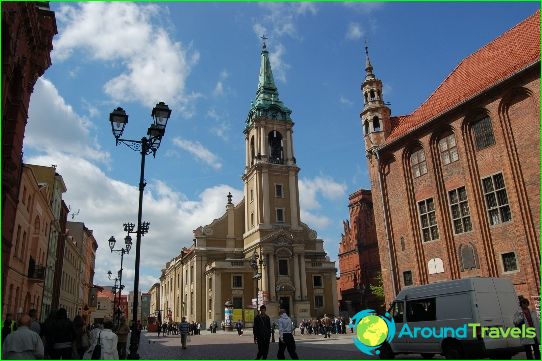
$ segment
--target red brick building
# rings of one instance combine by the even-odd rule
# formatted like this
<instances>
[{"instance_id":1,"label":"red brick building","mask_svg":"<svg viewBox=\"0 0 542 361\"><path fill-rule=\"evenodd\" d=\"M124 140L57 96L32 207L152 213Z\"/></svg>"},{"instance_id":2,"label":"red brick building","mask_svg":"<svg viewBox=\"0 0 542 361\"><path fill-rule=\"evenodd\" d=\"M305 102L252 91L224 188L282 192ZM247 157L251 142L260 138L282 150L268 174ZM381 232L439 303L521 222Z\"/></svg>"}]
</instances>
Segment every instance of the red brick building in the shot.
<instances>
[{"instance_id":1,"label":"red brick building","mask_svg":"<svg viewBox=\"0 0 542 361\"><path fill-rule=\"evenodd\" d=\"M464 59L421 106L409 115L393 116L384 102L381 81L375 75L367 53L366 77L362 85L364 107L361 116L371 180L377 234L387 303L406 285L416 285L451 279L480 276L510 278L518 293L530 298L532 304L539 305L540 283L540 137L540 10Z\"/></svg>"},{"instance_id":2,"label":"red brick building","mask_svg":"<svg viewBox=\"0 0 542 361\"><path fill-rule=\"evenodd\" d=\"M51 64L50 53L52 49L52 39L57 32L55 15L49 8L48 2L2 2L2 151L2 282L2 294L5 295L6 278L10 260L11 246L17 206L19 186L22 172L22 148L30 98L35 82ZM4 298L1 303L6 304Z\"/></svg>"},{"instance_id":3,"label":"red brick building","mask_svg":"<svg viewBox=\"0 0 542 361\"><path fill-rule=\"evenodd\" d=\"M380 260L378 254L378 245L374 220L373 203L370 190L360 189L349 196L349 221L343 221L344 229L339 246L339 261L340 277L338 281L338 291L340 303L340 311L345 311L352 315L365 308L380 309L383 301L378 299L372 294L369 286L377 284L377 277L380 272Z\"/></svg>"}]
</instances>

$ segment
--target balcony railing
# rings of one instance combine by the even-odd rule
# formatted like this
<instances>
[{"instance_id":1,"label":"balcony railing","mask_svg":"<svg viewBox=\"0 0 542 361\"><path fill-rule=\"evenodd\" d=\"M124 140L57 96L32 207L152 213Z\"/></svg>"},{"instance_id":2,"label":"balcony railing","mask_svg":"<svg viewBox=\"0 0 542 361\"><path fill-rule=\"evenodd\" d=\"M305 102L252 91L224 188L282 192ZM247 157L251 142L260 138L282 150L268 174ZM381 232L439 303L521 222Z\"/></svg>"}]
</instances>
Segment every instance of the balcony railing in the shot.
<instances>
[{"instance_id":1,"label":"balcony railing","mask_svg":"<svg viewBox=\"0 0 542 361\"><path fill-rule=\"evenodd\" d=\"M46 267L41 265L36 264L35 260L31 257L30 256L28 271L28 276L29 280L36 282L43 282L45 278L45 273Z\"/></svg>"}]
</instances>

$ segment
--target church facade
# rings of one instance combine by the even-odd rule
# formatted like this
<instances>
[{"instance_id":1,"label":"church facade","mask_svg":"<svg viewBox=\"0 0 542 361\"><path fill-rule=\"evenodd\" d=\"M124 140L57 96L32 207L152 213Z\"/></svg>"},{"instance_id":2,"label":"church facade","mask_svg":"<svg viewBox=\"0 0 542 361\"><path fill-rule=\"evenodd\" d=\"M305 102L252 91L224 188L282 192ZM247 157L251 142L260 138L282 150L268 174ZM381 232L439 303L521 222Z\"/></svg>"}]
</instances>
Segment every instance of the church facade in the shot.
<instances>
[{"instance_id":1,"label":"church facade","mask_svg":"<svg viewBox=\"0 0 542 361\"><path fill-rule=\"evenodd\" d=\"M500 277L510 279L519 295L526 296L538 310L540 303L540 46L540 10L464 59L459 64L425 102L409 115L393 116L384 99L381 80L376 77L367 52L366 75L361 87L365 106L360 113L371 180L378 245L386 302L390 302L403 287L469 277Z\"/></svg>"},{"instance_id":2,"label":"church facade","mask_svg":"<svg viewBox=\"0 0 542 361\"><path fill-rule=\"evenodd\" d=\"M338 315L338 311L335 263L330 261L324 250L323 240L317 238L318 233L300 220L298 176L299 169L295 157L291 111L281 101L274 81L267 48L264 42L261 56L258 89L247 118L244 132L246 155L242 179L244 183L244 198L235 204L230 194L225 200L226 213L209 224L198 227L194 232L193 246L184 248L179 255L166 264L160 279L160 311L175 322L185 315L189 321L195 321L207 325L211 322L224 320L226 302L233 307L235 317L243 317L244 321L250 323L251 319L240 310L253 308L257 305L266 304L268 313L272 318L278 316L279 309L283 308L294 319L298 320L330 314Z\"/></svg>"}]
</instances>

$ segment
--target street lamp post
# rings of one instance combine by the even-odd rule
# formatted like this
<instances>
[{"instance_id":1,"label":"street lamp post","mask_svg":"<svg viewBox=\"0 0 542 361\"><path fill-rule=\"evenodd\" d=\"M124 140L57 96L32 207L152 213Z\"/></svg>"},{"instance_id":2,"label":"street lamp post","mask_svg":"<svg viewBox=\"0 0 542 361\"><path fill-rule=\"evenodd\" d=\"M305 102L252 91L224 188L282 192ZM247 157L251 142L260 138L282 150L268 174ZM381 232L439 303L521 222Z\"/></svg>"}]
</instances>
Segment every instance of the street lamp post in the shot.
<instances>
[{"instance_id":1,"label":"street lamp post","mask_svg":"<svg viewBox=\"0 0 542 361\"><path fill-rule=\"evenodd\" d=\"M118 288L117 286L117 282L119 281L119 277L114 277L116 278L112 279L112 273L110 269L107 274L108 274L109 281L110 280L114 280L113 293L114 293L113 308L113 318L114 318L116 313L117 307L117 301L116 303L117 297L117 290L122 288L121 287L120 282ZM120 303L120 295L119 297L119 305Z\"/></svg>"},{"instance_id":2,"label":"street lamp post","mask_svg":"<svg viewBox=\"0 0 542 361\"><path fill-rule=\"evenodd\" d=\"M130 350L129 359L139 359L138 349L140 336L137 326L138 292L139 294L139 274L140 256L141 238L143 234L148 232L149 222L142 223L142 215L143 193L146 184L144 178L145 156L152 153L154 158L163 138L166 126L171 114L171 109L163 102L159 102L153 109L151 114L153 121L147 132L147 137L143 137L139 140L122 139L121 137L125 127L128 122L128 116L124 110L119 107L110 114L110 119L113 134L116 140L116 144L123 143L133 150L140 152L141 158L139 189L138 216L137 227L136 231L130 233L136 233L136 248L134 284L133 321L130 342Z\"/></svg>"},{"instance_id":3,"label":"street lamp post","mask_svg":"<svg viewBox=\"0 0 542 361\"><path fill-rule=\"evenodd\" d=\"M259 282L262 278L263 266L265 266L265 263L262 256L262 259L260 259L260 255L254 249L254 252L251 257L250 262L250 266L253 270L254 274L253 279L257 280L256 281L256 313L258 312L259 304L258 305L259 286ZM263 301L263 296L262 298L262 303Z\"/></svg>"},{"instance_id":4,"label":"street lamp post","mask_svg":"<svg viewBox=\"0 0 542 361\"><path fill-rule=\"evenodd\" d=\"M118 291L119 295L118 297L120 305L121 293L123 288L122 284L123 262L123 258L124 254L129 254L132 244L132 237L128 234L125 238L125 247L118 249L114 249L116 240L112 235L108 241L111 253L116 252L121 252L121 266L118 272L119 286ZM117 327L120 323L120 315L118 315L115 308L116 319L115 319Z\"/></svg>"}]
</instances>

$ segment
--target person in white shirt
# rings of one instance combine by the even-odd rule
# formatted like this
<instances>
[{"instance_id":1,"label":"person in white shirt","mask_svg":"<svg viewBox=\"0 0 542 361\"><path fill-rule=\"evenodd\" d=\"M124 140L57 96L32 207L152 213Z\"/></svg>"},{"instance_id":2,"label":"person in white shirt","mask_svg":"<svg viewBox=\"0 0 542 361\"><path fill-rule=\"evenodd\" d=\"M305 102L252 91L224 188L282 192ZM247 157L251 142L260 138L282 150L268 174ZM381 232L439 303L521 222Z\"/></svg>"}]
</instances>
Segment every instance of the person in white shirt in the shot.
<instances>
[{"instance_id":1,"label":"person in white shirt","mask_svg":"<svg viewBox=\"0 0 542 361\"><path fill-rule=\"evenodd\" d=\"M296 352L296 347L294 338L292 333L293 329L292 321L291 320L286 313L284 309L280 309L279 314L279 318L277 322L279 331L279 347L277 355L277 359L285 359L284 351L287 349L289 354L292 359L299 359L299 358Z\"/></svg>"}]
</instances>

